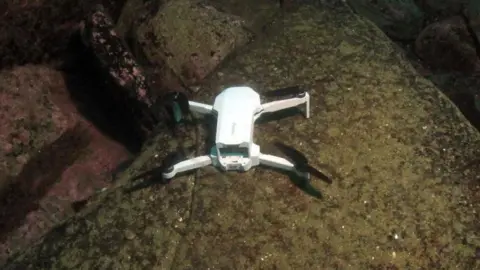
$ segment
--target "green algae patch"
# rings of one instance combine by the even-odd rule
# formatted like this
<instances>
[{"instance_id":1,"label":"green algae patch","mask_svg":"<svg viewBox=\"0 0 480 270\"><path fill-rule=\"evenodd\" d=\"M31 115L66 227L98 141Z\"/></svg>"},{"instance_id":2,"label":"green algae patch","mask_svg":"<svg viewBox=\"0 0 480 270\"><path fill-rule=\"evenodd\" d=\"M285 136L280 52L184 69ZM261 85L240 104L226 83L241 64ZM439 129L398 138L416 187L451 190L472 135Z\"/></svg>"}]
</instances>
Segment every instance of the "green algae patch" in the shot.
<instances>
[{"instance_id":1,"label":"green algae patch","mask_svg":"<svg viewBox=\"0 0 480 270\"><path fill-rule=\"evenodd\" d=\"M220 173L212 168L202 169L197 175L179 177L166 186L155 186L128 193L128 182L103 196L95 207L68 222L38 245L13 259L4 269L101 269L431 269L477 269L480 265L474 254L480 245L477 227L479 211L466 192L467 181L479 173L472 169L468 172L458 169L476 159L480 143L480 136L450 101L429 82L417 75L398 50L377 28L353 15L348 9L316 9L312 7L304 7L278 20L282 27L272 27L268 38L256 43L229 61L204 85L197 100L212 102L215 94L225 87L241 83L250 85L259 91L296 84L305 85L311 92L311 118L307 120L300 115L257 125L254 138L264 153L279 154L271 144L275 139L290 144L306 154L312 163L333 179L333 185L327 185L315 179L309 183L324 194L321 200L309 196L282 174L258 167L246 173ZM159 136L145 151L126 175L147 167L151 168L158 164L155 153L162 157L175 146L167 143L168 136ZM82 266L67 261L73 254L82 258Z\"/></svg>"}]
</instances>

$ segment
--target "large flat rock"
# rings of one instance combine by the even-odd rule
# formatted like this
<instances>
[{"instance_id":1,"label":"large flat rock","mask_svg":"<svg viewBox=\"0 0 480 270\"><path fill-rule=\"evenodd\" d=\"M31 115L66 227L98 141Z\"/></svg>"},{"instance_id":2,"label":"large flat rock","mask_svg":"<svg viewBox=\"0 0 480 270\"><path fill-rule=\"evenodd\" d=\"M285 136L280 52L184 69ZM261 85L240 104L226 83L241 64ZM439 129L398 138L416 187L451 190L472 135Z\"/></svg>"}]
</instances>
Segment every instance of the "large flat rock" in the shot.
<instances>
[{"instance_id":1,"label":"large flat rock","mask_svg":"<svg viewBox=\"0 0 480 270\"><path fill-rule=\"evenodd\" d=\"M417 75L398 50L377 27L353 15L349 9L317 9L305 7L284 17L282 31L270 33L270 37L256 44L224 65L219 73L211 78L199 100L212 102L214 93L227 86L246 83L261 91L293 84L303 84L310 88L312 99L312 118L307 120L299 116L259 125L254 136L264 152L276 153L269 143L277 139L293 145L307 155L311 162L333 178L334 183L328 186L315 179L310 183L324 194L324 200L314 199L292 184L285 175L258 167L244 174L232 173L222 174L211 168L204 168L197 176L191 175L177 178L167 186L157 186L129 192L128 178L142 170L158 165L159 160L179 142L166 135L160 135L121 178L119 188L100 197L80 215L48 235L40 244L11 260L5 269L232 269L475 269L479 267L478 253L480 247L478 227L479 210L469 187L478 188L478 166L464 167L477 159L480 142L480 135L466 120L456 107L430 82Z\"/></svg>"}]
</instances>

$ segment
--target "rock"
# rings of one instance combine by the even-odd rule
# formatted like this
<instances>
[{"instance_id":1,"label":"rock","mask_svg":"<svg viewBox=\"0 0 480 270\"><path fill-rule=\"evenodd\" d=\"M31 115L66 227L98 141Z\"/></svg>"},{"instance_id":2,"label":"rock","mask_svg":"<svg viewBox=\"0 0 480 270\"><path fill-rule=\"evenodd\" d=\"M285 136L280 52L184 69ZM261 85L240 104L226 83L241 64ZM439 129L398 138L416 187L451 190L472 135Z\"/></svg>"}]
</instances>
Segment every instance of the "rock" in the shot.
<instances>
[{"instance_id":1,"label":"rock","mask_svg":"<svg viewBox=\"0 0 480 270\"><path fill-rule=\"evenodd\" d=\"M346 1L356 13L367 18L373 22L389 36L390 38L400 40L413 40L421 30L423 26L424 15L423 13L416 4L414 0L384 1L356 0L346 0Z\"/></svg>"},{"instance_id":2,"label":"rock","mask_svg":"<svg viewBox=\"0 0 480 270\"><path fill-rule=\"evenodd\" d=\"M110 187L112 181L110 172L114 171L119 164L127 160L130 156L128 151L121 145L102 134L94 127L90 125L89 130L89 134L91 138L90 144L86 147L81 156L70 166L64 171L59 180L46 195L46 201L51 199L56 200L64 205L61 210L49 211L63 214L59 212L77 211L70 208L72 203L84 201L89 199L91 195Z\"/></svg>"},{"instance_id":3,"label":"rock","mask_svg":"<svg viewBox=\"0 0 480 270\"><path fill-rule=\"evenodd\" d=\"M120 163L129 157L129 153L123 146L102 134L98 129L81 116L69 96L62 73L40 66L29 66L2 72L0 86L2 97L0 122L3 130L1 134L2 149L16 149L16 153L1 151L3 167L0 174L1 183L2 191L0 207L1 211L0 234L0 262L4 262L11 252L23 249L35 242L53 227L76 212L72 205L86 200L97 191L109 187L111 180L109 173ZM23 137L12 137L16 134L24 134ZM19 159L12 155L25 156ZM17 121L23 121L21 126ZM10 142L11 137L15 143Z\"/></svg>"},{"instance_id":4,"label":"rock","mask_svg":"<svg viewBox=\"0 0 480 270\"><path fill-rule=\"evenodd\" d=\"M89 137L85 134L82 126L73 115L64 113L52 100L52 93L55 89L64 87L62 74L46 67L36 66L26 66L4 71L0 73L0 135L1 146L0 157L0 171L7 183L1 183L3 192L0 197L0 238L3 244L6 237L21 224L30 212L38 208L38 202L56 182L65 169L72 164L89 141ZM4 259L2 251L1 256L0 260ZM24 237L30 238L31 234Z\"/></svg>"},{"instance_id":5,"label":"rock","mask_svg":"<svg viewBox=\"0 0 480 270\"><path fill-rule=\"evenodd\" d=\"M475 0L470 0L468 4L464 10L463 13L467 19L467 20L475 38L476 38L477 42L477 44L480 44L480 2ZM480 48L477 48L477 50L480 50Z\"/></svg>"},{"instance_id":6,"label":"rock","mask_svg":"<svg viewBox=\"0 0 480 270\"><path fill-rule=\"evenodd\" d=\"M135 31L135 36L146 58L155 65L163 66L165 62L182 80L187 85L193 85L197 84L213 71L224 59L236 49L243 46L250 40L251 36L249 32L245 31L244 22L238 17L220 12L212 6L206 5L190 0L182 0L180 1L170 1L160 8L148 18L143 19ZM183 18L180 24L178 18Z\"/></svg>"},{"instance_id":7,"label":"rock","mask_svg":"<svg viewBox=\"0 0 480 270\"><path fill-rule=\"evenodd\" d=\"M76 0L28 1L4 0L0 5L0 53L2 56L0 60L0 68L29 63L41 63L47 61L57 61L61 60L68 49L71 35L78 30L78 25L83 18L94 4L99 3L103 3L107 8L110 13L117 17L119 12L117 10L121 9L124 0L92 0L80 1Z\"/></svg>"},{"instance_id":8,"label":"rock","mask_svg":"<svg viewBox=\"0 0 480 270\"><path fill-rule=\"evenodd\" d=\"M263 0L215 0L207 2L216 8L216 9L226 13L235 15L241 17L247 28L255 34L254 40L257 40L265 35L265 30L269 29L273 26L272 22L276 19L278 19L283 10L286 10L298 5L298 2L305 2L302 0L296 1L288 0L281 3L281 1ZM294 2L292 3L286 3L288 2Z\"/></svg>"},{"instance_id":9,"label":"rock","mask_svg":"<svg viewBox=\"0 0 480 270\"><path fill-rule=\"evenodd\" d=\"M425 77L430 80L448 96L456 105L470 122L478 129L480 129L480 78L473 76L464 74L460 74L457 72L446 72L448 73L432 74Z\"/></svg>"},{"instance_id":10,"label":"rock","mask_svg":"<svg viewBox=\"0 0 480 270\"><path fill-rule=\"evenodd\" d=\"M118 23L118 32L113 26L114 22L103 7L97 5L81 26L82 40L88 46L99 63L100 71L113 81L113 87L107 87L112 97L128 110L132 111L140 123L140 137L150 133L158 122L167 118L162 98L167 92L174 91L186 92L186 85L191 86L204 78L229 54L235 49L245 44L250 38L249 32L245 31L241 21L237 17L219 12L210 6L204 6L189 0L177 1L164 3L156 0L145 3L133 0L127 3ZM188 19L179 24L171 24L170 20L181 15ZM206 44L203 47L197 44Z\"/></svg>"},{"instance_id":11,"label":"rock","mask_svg":"<svg viewBox=\"0 0 480 270\"><path fill-rule=\"evenodd\" d=\"M479 59L477 55L473 37L470 34L464 20L458 16L441 21L433 23L426 27L417 38L415 42L415 52L421 59L433 69L437 69L445 71L459 71L467 74L471 74L477 70L479 65Z\"/></svg>"},{"instance_id":12,"label":"rock","mask_svg":"<svg viewBox=\"0 0 480 270\"><path fill-rule=\"evenodd\" d=\"M2 144L0 155L1 163L1 170L6 171L12 176L16 176L21 172L24 165L43 148L53 143L64 133L75 126L76 122L72 116L63 114L60 108L54 104L49 97L51 89L66 86L62 85L63 79L62 74L45 67L27 66L1 72L1 106L0 110L2 125L0 136Z\"/></svg>"},{"instance_id":13,"label":"rock","mask_svg":"<svg viewBox=\"0 0 480 270\"><path fill-rule=\"evenodd\" d=\"M199 92L198 101L212 102L214 94L227 86L244 83L262 91L288 85L305 84L310 88L312 116L308 121L299 116L257 126L254 138L265 152L277 154L269 149L269 143L277 139L293 145L308 156L312 165L320 168L335 181L330 187L314 180L310 183L324 194L324 200L314 199L290 182L285 175L259 167L243 174L219 172L211 168L202 169L199 174L179 177L165 186L155 186L132 191L131 177L159 165L160 160L184 141L180 136L175 140L168 134L159 134L155 143L145 150L119 180L123 185L97 197L88 208L45 237L42 242L10 260L2 269L70 269L125 268L138 267L148 269L236 268L247 269L328 269L332 268L389 269L475 269L480 266L476 254L478 246L478 186L480 135L449 100L430 82L418 75L394 45L373 25L354 15L347 8L321 9L305 6L279 20L282 27L268 33L268 37L224 63L219 71L224 76L208 78L203 87L214 90ZM126 230L136 236L131 241L125 237ZM281 133L276 130L276 124L286 129ZM297 125L304 125L304 129L296 129Z\"/></svg>"},{"instance_id":14,"label":"rock","mask_svg":"<svg viewBox=\"0 0 480 270\"><path fill-rule=\"evenodd\" d=\"M138 122L143 122L146 129L152 129L158 121L158 117L153 113L152 109L155 99L152 95L150 86L141 66L136 61L134 57L130 52L123 39L115 32L113 20L105 9L101 5L95 7L82 24L81 29L82 40L91 50L95 59L97 59L99 69L113 84L108 89L112 100L118 100L118 103L124 103L126 107L137 114ZM118 94L115 90L120 90Z\"/></svg>"},{"instance_id":15,"label":"rock","mask_svg":"<svg viewBox=\"0 0 480 270\"><path fill-rule=\"evenodd\" d=\"M457 16L462 10L462 8L466 6L469 1L476 1L474 0L416 0L419 7L430 17L431 17L433 21L447 19L448 17Z\"/></svg>"}]
</instances>

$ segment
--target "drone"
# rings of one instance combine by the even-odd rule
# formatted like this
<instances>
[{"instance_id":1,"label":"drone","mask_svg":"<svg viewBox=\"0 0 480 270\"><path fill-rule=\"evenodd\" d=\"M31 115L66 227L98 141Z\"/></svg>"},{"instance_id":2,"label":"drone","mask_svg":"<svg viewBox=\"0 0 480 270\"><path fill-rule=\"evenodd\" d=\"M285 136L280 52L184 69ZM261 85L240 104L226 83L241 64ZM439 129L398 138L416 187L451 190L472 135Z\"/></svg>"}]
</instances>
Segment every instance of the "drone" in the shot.
<instances>
[{"instance_id":1,"label":"drone","mask_svg":"<svg viewBox=\"0 0 480 270\"><path fill-rule=\"evenodd\" d=\"M304 179L310 179L311 175L330 183L329 179L322 173L315 168L309 165L306 157L296 149L279 142L274 143L289 159L261 152L259 145L253 142L255 122L265 114L278 112L283 110L297 108L301 105L305 105L305 118L310 118L310 96L307 92L296 86L278 89L261 93L265 97L275 97L290 96L285 99L262 103L260 94L248 86L233 86L225 89L216 96L213 105L188 100L185 94L178 92L173 92L164 97L164 102L171 105L171 109L174 120L178 122L186 115L193 113L206 116L213 116L217 123L216 128L215 141L208 154L194 157L189 159L179 158L178 152L170 153L163 161L162 166L156 169L155 175L160 172L163 181L171 179L178 174L199 169L208 166L213 166L225 172L230 171L245 172L256 166L261 165L296 175ZM145 173L135 178L142 177Z\"/></svg>"}]
</instances>

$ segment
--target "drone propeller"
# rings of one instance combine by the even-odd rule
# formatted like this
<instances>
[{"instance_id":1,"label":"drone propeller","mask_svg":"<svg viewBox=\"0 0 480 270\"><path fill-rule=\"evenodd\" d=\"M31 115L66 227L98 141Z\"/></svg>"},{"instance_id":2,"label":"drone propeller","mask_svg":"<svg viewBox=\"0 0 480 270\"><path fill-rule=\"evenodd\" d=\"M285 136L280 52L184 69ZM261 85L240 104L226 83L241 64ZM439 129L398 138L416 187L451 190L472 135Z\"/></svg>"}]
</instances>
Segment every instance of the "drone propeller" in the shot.
<instances>
[{"instance_id":1,"label":"drone propeller","mask_svg":"<svg viewBox=\"0 0 480 270\"><path fill-rule=\"evenodd\" d=\"M301 172L306 172L330 184L332 183L332 180L322 173L315 168L308 164L308 160L305 155L292 147L287 145L280 142L275 142L274 145L284 154L292 160L295 165L296 169Z\"/></svg>"},{"instance_id":2,"label":"drone propeller","mask_svg":"<svg viewBox=\"0 0 480 270\"><path fill-rule=\"evenodd\" d=\"M163 161L161 167L160 167L162 172L168 172L172 170L173 170L173 166L177 163L185 159L185 153L182 151L176 151L168 154Z\"/></svg>"},{"instance_id":3,"label":"drone propeller","mask_svg":"<svg viewBox=\"0 0 480 270\"><path fill-rule=\"evenodd\" d=\"M263 96L268 97L275 97L294 96L299 95L306 92L299 86L290 86L288 87L287 87L271 90L263 93Z\"/></svg>"},{"instance_id":4,"label":"drone propeller","mask_svg":"<svg viewBox=\"0 0 480 270\"><path fill-rule=\"evenodd\" d=\"M162 162L161 166L152 169L148 171L142 173L138 175L131 179L133 181L143 178L148 177L155 180L160 179L160 181L163 181L163 176L161 175L165 172L171 171L172 170L174 165L179 162L185 159L185 153L182 151L177 151L169 153Z\"/></svg>"}]
</instances>

